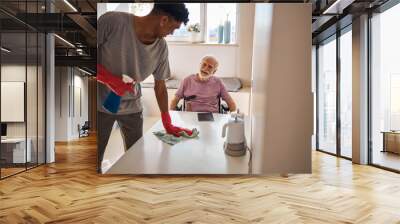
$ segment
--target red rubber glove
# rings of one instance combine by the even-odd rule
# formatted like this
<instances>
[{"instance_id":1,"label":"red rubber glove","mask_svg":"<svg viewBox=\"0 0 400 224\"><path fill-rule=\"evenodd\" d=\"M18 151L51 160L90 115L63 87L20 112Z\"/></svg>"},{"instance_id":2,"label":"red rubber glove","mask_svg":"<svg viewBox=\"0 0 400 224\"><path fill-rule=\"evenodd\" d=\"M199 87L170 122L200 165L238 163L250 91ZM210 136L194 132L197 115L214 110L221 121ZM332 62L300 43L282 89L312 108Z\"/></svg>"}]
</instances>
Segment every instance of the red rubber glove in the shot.
<instances>
[{"instance_id":1,"label":"red rubber glove","mask_svg":"<svg viewBox=\"0 0 400 224\"><path fill-rule=\"evenodd\" d=\"M134 93L134 91L132 83L127 83L123 82L121 78L115 75L114 75L110 72L103 66L99 64L97 64L97 78L96 76L97 81L104 84L116 94L119 96L123 96L126 92L130 92Z\"/></svg>"},{"instance_id":2,"label":"red rubber glove","mask_svg":"<svg viewBox=\"0 0 400 224\"><path fill-rule=\"evenodd\" d=\"M173 125L172 126L171 118L169 112L162 112L161 115L163 125L165 129L168 134L171 134L177 137L181 136L183 131L184 132L190 136L193 134L191 130L184 128L177 127Z\"/></svg>"}]
</instances>

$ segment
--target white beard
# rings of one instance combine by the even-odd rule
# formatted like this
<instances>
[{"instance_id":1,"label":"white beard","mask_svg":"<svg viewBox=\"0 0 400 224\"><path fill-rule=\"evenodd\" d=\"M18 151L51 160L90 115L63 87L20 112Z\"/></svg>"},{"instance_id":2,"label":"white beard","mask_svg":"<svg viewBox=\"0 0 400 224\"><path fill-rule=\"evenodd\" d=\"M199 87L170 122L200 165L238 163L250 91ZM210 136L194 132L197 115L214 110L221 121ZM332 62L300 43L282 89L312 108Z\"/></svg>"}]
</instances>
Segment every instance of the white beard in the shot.
<instances>
[{"instance_id":1,"label":"white beard","mask_svg":"<svg viewBox=\"0 0 400 224\"><path fill-rule=\"evenodd\" d=\"M203 73L201 72L199 72L199 76L200 80L205 81L209 79L212 75L211 74L209 75L203 75Z\"/></svg>"}]
</instances>

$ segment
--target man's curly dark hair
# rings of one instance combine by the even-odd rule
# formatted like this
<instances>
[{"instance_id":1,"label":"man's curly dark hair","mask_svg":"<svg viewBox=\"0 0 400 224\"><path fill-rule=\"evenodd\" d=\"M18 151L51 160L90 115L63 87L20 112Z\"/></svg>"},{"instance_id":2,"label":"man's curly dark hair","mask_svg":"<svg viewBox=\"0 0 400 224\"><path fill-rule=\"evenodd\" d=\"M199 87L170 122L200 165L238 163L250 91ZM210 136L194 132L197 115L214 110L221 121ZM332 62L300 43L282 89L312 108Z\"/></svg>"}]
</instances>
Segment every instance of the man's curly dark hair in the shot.
<instances>
[{"instance_id":1,"label":"man's curly dark hair","mask_svg":"<svg viewBox=\"0 0 400 224\"><path fill-rule=\"evenodd\" d=\"M164 13L174 18L177 22L182 22L186 25L189 20L188 15L189 17L189 12L184 3L155 3L153 9L151 13L153 14L157 14Z\"/></svg>"}]
</instances>

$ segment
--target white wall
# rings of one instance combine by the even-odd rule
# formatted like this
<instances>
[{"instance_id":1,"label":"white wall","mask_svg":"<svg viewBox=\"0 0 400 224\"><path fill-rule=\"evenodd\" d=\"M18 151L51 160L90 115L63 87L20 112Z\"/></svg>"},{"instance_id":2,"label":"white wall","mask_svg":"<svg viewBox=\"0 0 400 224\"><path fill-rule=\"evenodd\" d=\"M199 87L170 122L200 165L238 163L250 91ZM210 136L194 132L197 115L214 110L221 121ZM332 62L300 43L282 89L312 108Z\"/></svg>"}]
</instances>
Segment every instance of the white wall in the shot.
<instances>
[{"instance_id":1,"label":"white wall","mask_svg":"<svg viewBox=\"0 0 400 224\"><path fill-rule=\"evenodd\" d=\"M311 72L311 53L312 49L311 40L311 4L273 4L261 3L256 5L253 54L253 70L252 77L253 81L251 109L252 117L252 135L251 146L254 153L253 172L257 174L276 173L311 173L311 140L313 128L313 104Z\"/></svg>"},{"instance_id":2,"label":"white wall","mask_svg":"<svg viewBox=\"0 0 400 224\"><path fill-rule=\"evenodd\" d=\"M363 15L353 20L352 27L352 97L352 162L360 164L368 164L368 65L368 41L367 37L368 29L368 15Z\"/></svg>"},{"instance_id":3,"label":"white wall","mask_svg":"<svg viewBox=\"0 0 400 224\"><path fill-rule=\"evenodd\" d=\"M74 111L72 119L71 128L72 126L71 134L74 138L79 137L78 129L77 128L78 124L83 125L85 121L88 121L88 108L89 104L88 99L88 79L89 78L74 74L74 83L75 89L73 93L75 95L71 97L75 98L74 99ZM80 90L80 93L77 92ZM77 71L76 69L75 72Z\"/></svg>"},{"instance_id":4,"label":"white wall","mask_svg":"<svg viewBox=\"0 0 400 224\"><path fill-rule=\"evenodd\" d=\"M68 114L68 98L69 100L68 91L68 83L69 85L68 78L68 67L56 67L55 70L55 141L68 141L68 126L67 122Z\"/></svg>"},{"instance_id":5,"label":"white wall","mask_svg":"<svg viewBox=\"0 0 400 224\"><path fill-rule=\"evenodd\" d=\"M81 75L83 75L79 70L68 67L56 67L55 100L55 124L56 126L55 141L67 141L78 138L78 124L83 125L88 119L88 78ZM80 104L82 108L82 114L80 113L79 106Z\"/></svg>"},{"instance_id":6,"label":"white wall","mask_svg":"<svg viewBox=\"0 0 400 224\"><path fill-rule=\"evenodd\" d=\"M189 75L198 72L200 61L203 56L207 54L213 54L219 61L219 68L216 75L220 77L239 77L245 85L250 86L251 74L252 47L254 16L254 3L238 3L238 32L237 37L238 41L237 45L228 45L204 44L187 44L168 42L169 52L169 58L172 75L180 79L182 79Z\"/></svg>"}]
</instances>

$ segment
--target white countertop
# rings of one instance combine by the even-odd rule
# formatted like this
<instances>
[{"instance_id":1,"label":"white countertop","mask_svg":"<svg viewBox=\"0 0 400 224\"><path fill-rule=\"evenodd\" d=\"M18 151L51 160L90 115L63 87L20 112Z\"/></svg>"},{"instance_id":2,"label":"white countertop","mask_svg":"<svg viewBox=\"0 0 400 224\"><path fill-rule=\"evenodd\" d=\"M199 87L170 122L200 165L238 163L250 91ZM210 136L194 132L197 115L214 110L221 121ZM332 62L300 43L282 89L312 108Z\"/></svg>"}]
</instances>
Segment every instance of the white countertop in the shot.
<instances>
[{"instance_id":1,"label":"white countertop","mask_svg":"<svg viewBox=\"0 0 400 224\"><path fill-rule=\"evenodd\" d=\"M171 111L172 124L187 128L197 128L200 133L199 137L194 139L185 139L179 143L171 146L158 139L152 132L164 129L160 119L154 126L144 133L143 137L139 140L104 173L107 174L248 174L249 170L248 164L250 156L248 151L245 156L239 157L232 157L225 154L223 149L224 139L221 135L222 131L222 127L228 120L231 115L221 114L213 114L214 118L214 122L200 122L198 121L196 112L185 112ZM246 137L249 141L250 125L246 117ZM112 145L109 145L107 150L113 150ZM115 146L120 148L120 145Z\"/></svg>"},{"instance_id":2,"label":"white countertop","mask_svg":"<svg viewBox=\"0 0 400 224\"><path fill-rule=\"evenodd\" d=\"M25 138L21 138L5 137L7 138L2 138L1 141L1 143L16 143L25 142L26 140ZM30 138L27 138L27 141L30 141Z\"/></svg>"}]
</instances>

